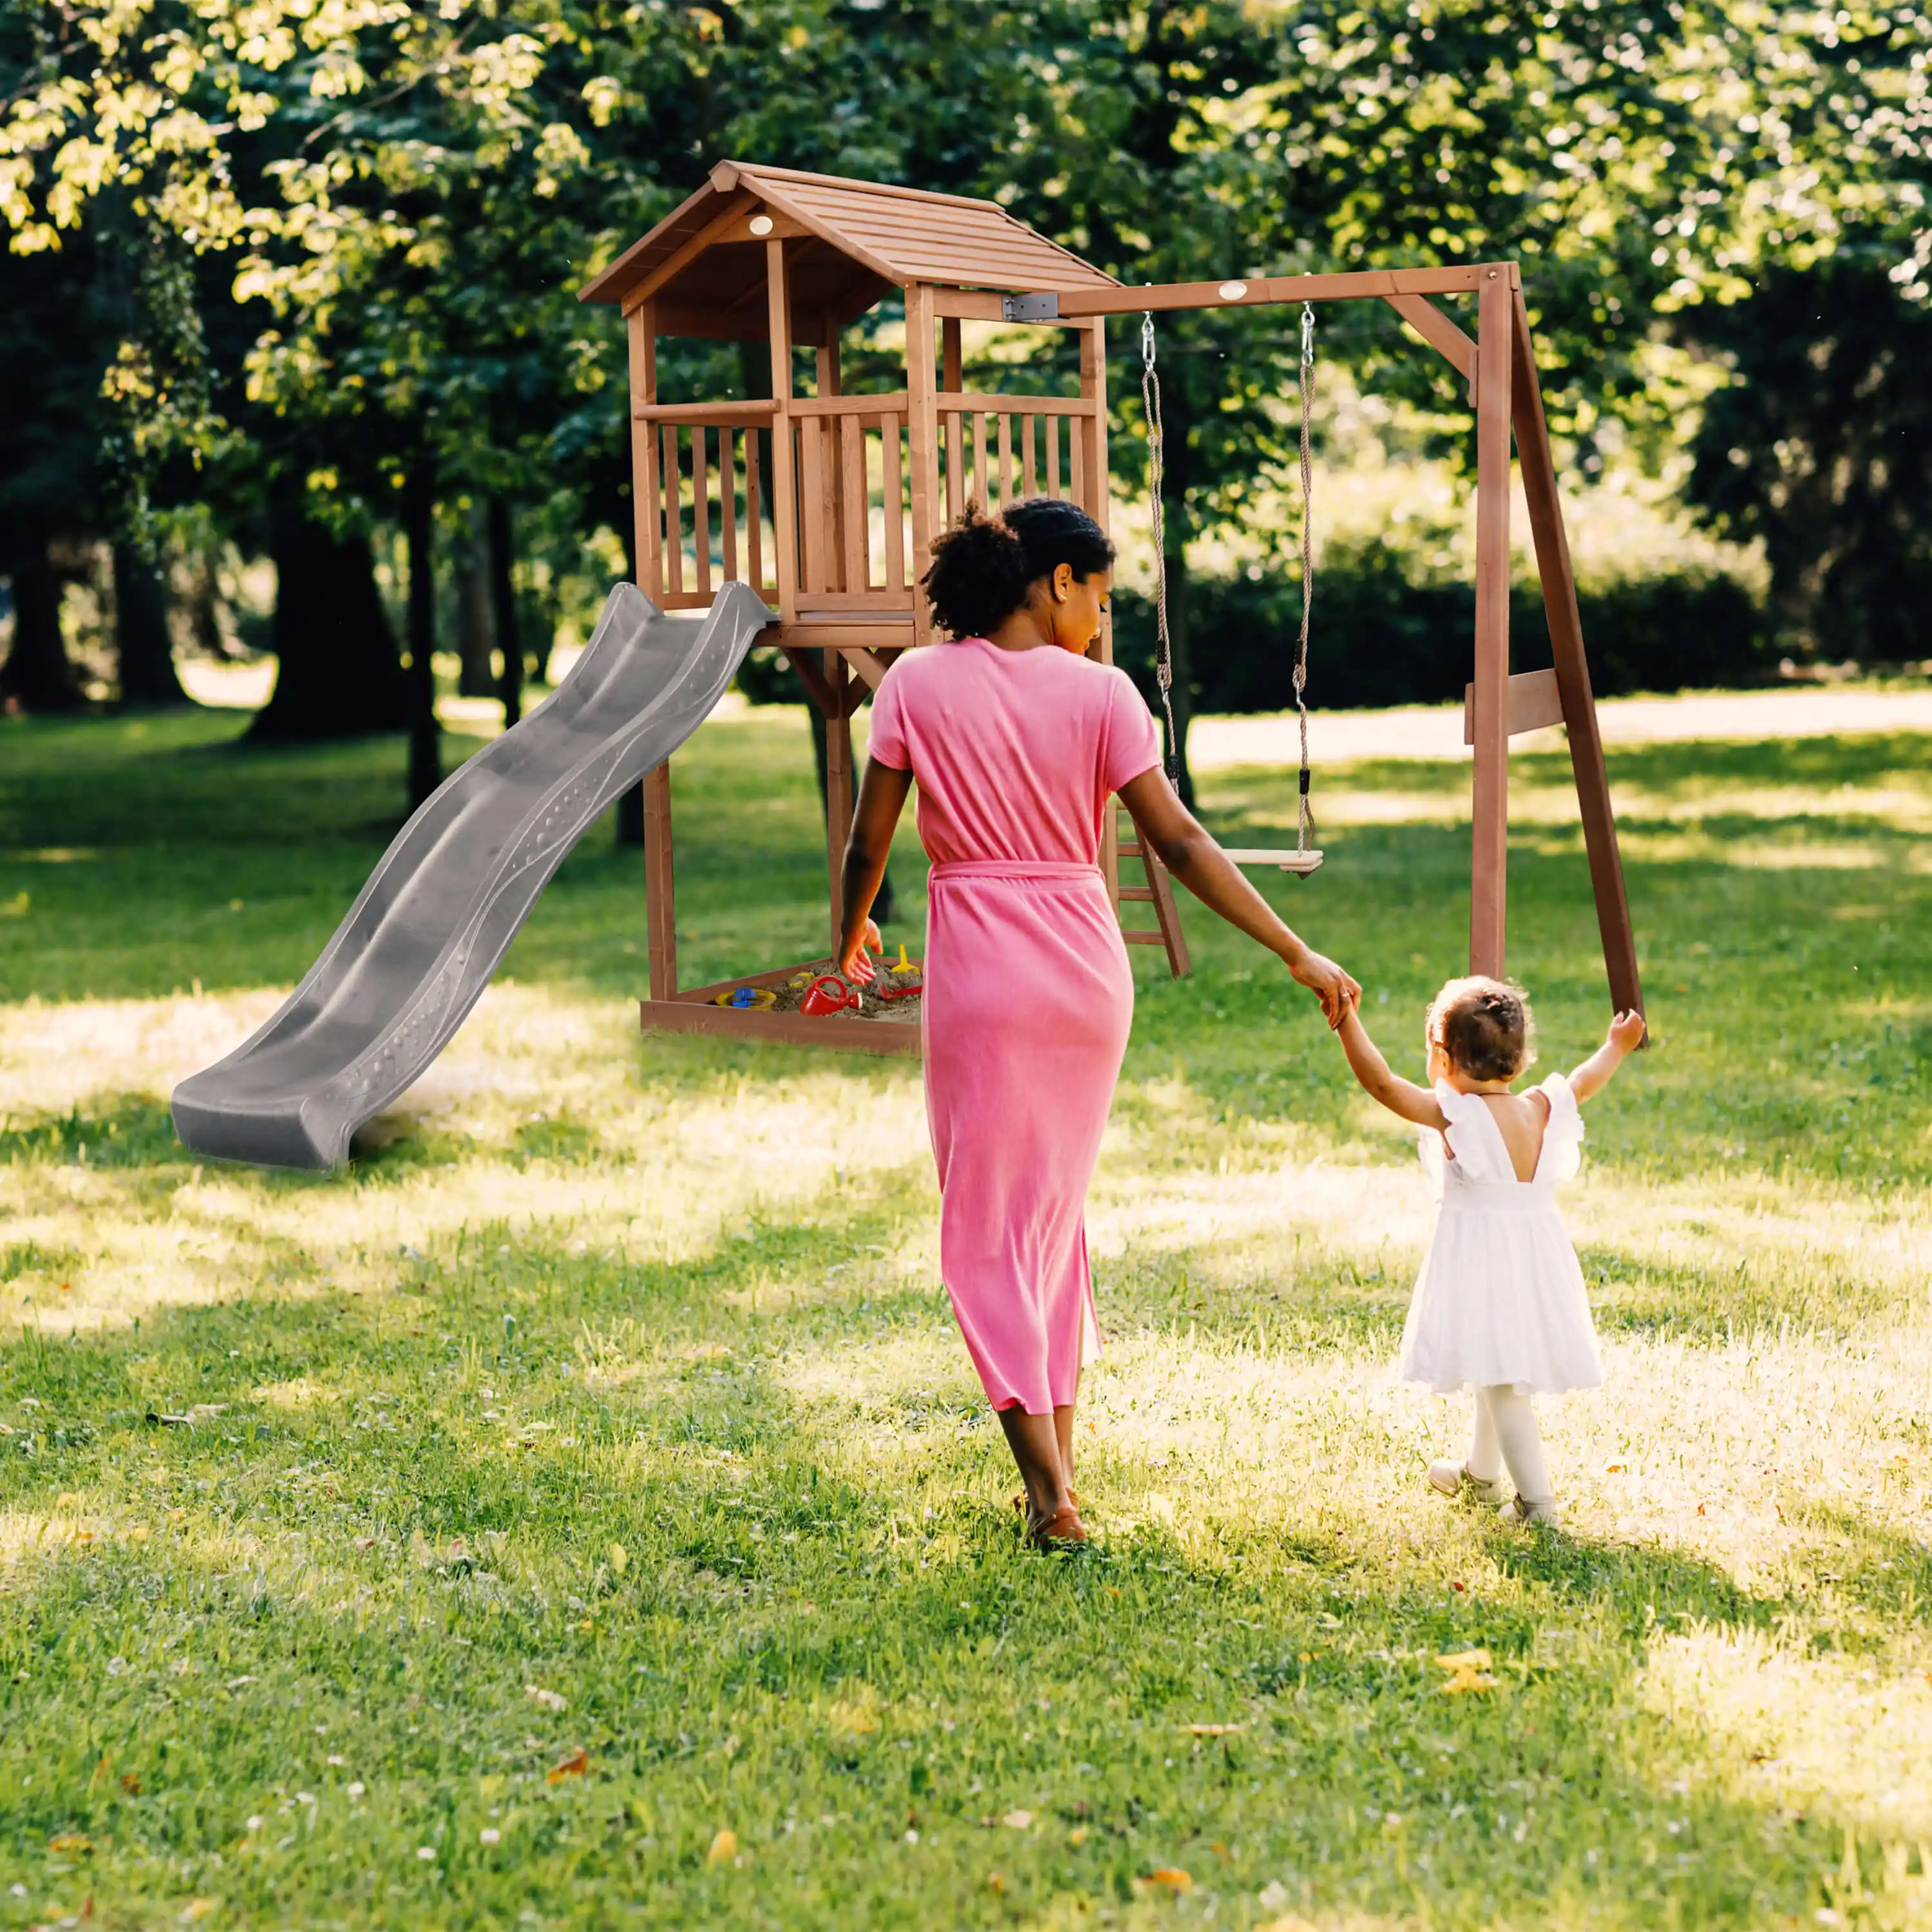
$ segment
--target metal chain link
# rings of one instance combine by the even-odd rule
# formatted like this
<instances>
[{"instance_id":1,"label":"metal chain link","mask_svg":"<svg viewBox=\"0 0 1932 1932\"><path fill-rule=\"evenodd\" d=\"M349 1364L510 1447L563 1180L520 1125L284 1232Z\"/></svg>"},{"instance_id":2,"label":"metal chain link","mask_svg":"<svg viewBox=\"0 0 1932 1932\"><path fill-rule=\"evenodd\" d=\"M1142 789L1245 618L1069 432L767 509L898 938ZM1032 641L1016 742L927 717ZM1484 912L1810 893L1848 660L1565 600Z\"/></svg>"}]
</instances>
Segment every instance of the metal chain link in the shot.
<instances>
[{"instance_id":1,"label":"metal chain link","mask_svg":"<svg viewBox=\"0 0 1932 1932\"><path fill-rule=\"evenodd\" d=\"M1142 330L1142 391L1148 444L1149 482L1152 512L1152 533L1155 562L1156 638L1156 680L1166 720L1166 738L1165 766L1171 783L1179 786L1179 749L1172 699L1172 662L1168 610L1162 493L1164 470L1164 435L1154 316L1146 312Z\"/></svg>"},{"instance_id":2,"label":"metal chain link","mask_svg":"<svg viewBox=\"0 0 1932 1932\"><path fill-rule=\"evenodd\" d=\"M1300 743L1298 852L1307 852L1313 828L1310 793L1311 776L1308 736L1308 712L1304 698L1309 649L1314 566L1312 527L1312 467L1310 421L1314 364L1314 314L1311 304L1304 303L1302 313L1300 370L1300 472L1302 502L1301 541L1302 616L1292 684L1299 718Z\"/></svg>"}]
</instances>

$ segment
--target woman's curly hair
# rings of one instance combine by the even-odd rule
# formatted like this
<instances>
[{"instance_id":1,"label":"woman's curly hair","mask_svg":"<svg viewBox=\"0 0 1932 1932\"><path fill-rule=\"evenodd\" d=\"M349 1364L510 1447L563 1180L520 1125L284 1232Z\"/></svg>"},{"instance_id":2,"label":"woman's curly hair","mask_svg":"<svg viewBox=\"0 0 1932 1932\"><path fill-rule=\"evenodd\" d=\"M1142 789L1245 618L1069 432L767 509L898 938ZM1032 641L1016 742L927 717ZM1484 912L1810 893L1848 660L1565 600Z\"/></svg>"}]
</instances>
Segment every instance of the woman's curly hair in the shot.
<instances>
[{"instance_id":1,"label":"woman's curly hair","mask_svg":"<svg viewBox=\"0 0 1932 1932\"><path fill-rule=\"evenodd\" d=\"M998 518L988 518L976 504L970 504L954 525L933 543L933 560L922 581L940 628L955 639L986 636L1029 601L1034 586L1065 562L1082 580L1112 566L1116 552L1106 533L1078 505L1056 498L1032 498L1010 506Z\"/></svg>"},{"instance_id":2,"label":"woman's curly hair","mask_svg":"<svg viewBox=\"0 0 1932 1932\"><path fill-rule=\"evenodd\" d=\"M1430 1043L1440 1046L1453 1066L1467 1078L1482 1081L1512 1081L1534 1063L1534 1018L1522 988L1511 982L1479 974L1451 980L1442 988L1430 1008L1426 1034Z\"/></svg>"}]
</instances>

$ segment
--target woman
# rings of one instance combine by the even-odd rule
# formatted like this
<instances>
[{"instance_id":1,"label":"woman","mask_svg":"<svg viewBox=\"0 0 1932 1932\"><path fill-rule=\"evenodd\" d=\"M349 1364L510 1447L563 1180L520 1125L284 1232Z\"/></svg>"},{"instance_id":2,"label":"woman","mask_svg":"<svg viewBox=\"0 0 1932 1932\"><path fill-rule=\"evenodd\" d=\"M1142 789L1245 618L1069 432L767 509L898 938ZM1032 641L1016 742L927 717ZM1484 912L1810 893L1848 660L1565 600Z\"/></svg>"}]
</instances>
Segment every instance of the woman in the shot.
<instances>
[{"instance_id":1,"label":"woman","mask_svg":"<svg viewBox=\"0 0 1932 1932\"><path fill-rule=\"evenodd\" d=\"M1027 1534L1038 1545L1087 1540L1071 1486L1075 1405L1082 1366L1096 1354L1084 1208L1132 1016L1132 982L1120 931L1096 860L1111 794L1119 794L1144 842L1206 905L1277 953L1337 1025L1359 987L1288 929L1182 806L1160 769L1154 722L1123 671L1088 660L1106 610L1114 553L1098 525L1070 502L1024 501L991 520L972 509L938 543L923 585L950 644L901 655L873 704L869 755L844 860L841 970L862 983L881 942L869 914L909 788L919 781L918 830L932 864L922 1017L927 1104L942 1194L940 1267L964 1338L1022 1476Z\"/></svg>"}]
</instances>

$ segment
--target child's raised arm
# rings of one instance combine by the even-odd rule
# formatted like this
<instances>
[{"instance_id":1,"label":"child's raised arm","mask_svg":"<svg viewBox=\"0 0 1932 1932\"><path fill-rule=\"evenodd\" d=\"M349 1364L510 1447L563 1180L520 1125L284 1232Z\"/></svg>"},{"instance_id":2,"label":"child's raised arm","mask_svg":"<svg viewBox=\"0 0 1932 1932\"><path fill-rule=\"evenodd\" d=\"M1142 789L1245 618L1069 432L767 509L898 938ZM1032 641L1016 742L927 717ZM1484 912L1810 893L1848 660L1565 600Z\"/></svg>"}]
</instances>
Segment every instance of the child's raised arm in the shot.
<instances>
[{"instance_id":1,"label":"child's raised arm","mask_svg":"<svg viewBox=\"0 0 1932 1932\"><path fill-rule=\"evenodd\" d=\"M1439 1131L1445 1130L1448 1124L1430 1090L1393 1073L1382 1054L1365 1031L1355 1002L1351 1001L1337 1031L1352 1070L1364 1090L1380 1104L1402 1118Z\"/></svg>"},{"instance_id":2,"label":"child's raised arm","mask_svg":"<svg viewBox=\"0 0 1932 1932\"><path fill-rule=\"evenodd\" d=\"M1568 1076L1570 1089L1580 1105L1593 1096L1607 1084L1627 1054L1640 1045L1646 1034L1646 1023L1641 1015L1634 1012L1618 1012L1611 1023L1603 1045Z\"/></svg>"}]
</instances>

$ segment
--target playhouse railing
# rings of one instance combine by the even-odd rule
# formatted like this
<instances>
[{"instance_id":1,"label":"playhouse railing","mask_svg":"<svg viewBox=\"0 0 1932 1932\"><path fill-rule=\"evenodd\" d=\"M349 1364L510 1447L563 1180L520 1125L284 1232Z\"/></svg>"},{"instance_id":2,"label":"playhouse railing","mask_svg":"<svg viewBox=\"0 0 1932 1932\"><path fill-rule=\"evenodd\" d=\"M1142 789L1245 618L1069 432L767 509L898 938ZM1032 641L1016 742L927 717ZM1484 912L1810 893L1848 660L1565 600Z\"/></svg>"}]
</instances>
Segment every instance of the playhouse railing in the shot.
<instances>
[{"instance_id":1,"label":"playhouse railing","mask_svg":"<svg viewBox=\"0 0 1932 1932\"><path fill-rule=\"evenodd\" d=\"M648 514L643 521L644 585L667 610L708 606L722 582L744 581L778 607L778 545L770 492L774 434L792 436L798 562L793 607L802 620L824 622L904 619L911 613L918 568L913 555L908 396L897 392L793 398L782 431L772 401L641 405L636 412ZM994 512L1028 495L1063 496L1088 506L1096 407L1082 399L942 392L937 396L937 495L949 523L971 501Z\"/></svg>"}]
</instances>

